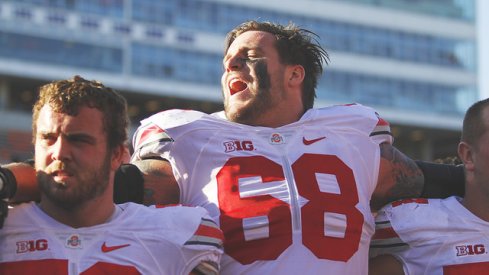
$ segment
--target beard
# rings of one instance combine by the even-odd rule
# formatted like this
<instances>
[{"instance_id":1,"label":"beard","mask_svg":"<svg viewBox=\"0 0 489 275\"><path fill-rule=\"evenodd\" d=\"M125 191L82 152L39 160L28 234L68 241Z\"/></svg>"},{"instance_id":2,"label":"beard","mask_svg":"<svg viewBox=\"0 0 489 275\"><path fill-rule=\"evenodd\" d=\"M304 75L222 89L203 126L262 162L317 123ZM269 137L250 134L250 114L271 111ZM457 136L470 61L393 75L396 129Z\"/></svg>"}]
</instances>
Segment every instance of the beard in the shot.
<instances>
[{"instance_id":1,"label":"beard","mask_svg":"<svg viewBox=\"0 0 489 275\"><path fill-rule=\"evenodd\" d=\"M111 155L108 152L103 161L102 166L98 169L86 170L81 172L65 164L67 171L74 174L74 175L69 184L65 183L56 182L52 176L42 171L37 171L37 179L39 187L42 193L48 199L55 205L60 208L67 210L71 210L81 205L85 202L93 199L101 195L108 187L110 175Z\"/></svg>"},{"instance_id":2,"label":"beard","mask_svg":"<svg viewBox=\"0 0 489 275\"><path fill-rule=\"evenodd\" d=\"M266 61L257 61L254 67L256 74L256 79L257 87L251 100L244 106L235 112L231 112L231 107L229 101L225 99L224 106L224 110L228 120L237 123L255 126L257 121L266 111L272 107L271 84L271 79L268 73L268 67Z\"/></svg>"}]
</instances>

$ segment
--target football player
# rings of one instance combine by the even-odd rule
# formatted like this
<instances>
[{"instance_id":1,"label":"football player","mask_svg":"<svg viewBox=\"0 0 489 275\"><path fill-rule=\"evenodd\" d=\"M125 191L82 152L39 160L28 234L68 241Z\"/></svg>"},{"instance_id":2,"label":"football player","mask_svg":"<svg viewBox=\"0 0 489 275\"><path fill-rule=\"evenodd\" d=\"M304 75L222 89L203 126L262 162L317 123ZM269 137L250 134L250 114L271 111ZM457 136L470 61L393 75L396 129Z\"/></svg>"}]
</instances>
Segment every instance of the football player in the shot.
<instances>
[{"instance_id":1,"label":"football player","mask_svg":"<svg viewBox=\"0 0 489 275\"><path fill-rule=\"evenodd\" d=\"M489 230L489 126L489 98L475 103L469 108L464 119L461 141L458 147L458 154L464 165L466 174L465 197L454 196L444 199L408 199L395 202L382 209L376 218L376 231L371 246L371 274L441 274L486 274L489 269L489 240L487 234Z\"/></svg>"},{"instance_id":2,"label":"football player","mask_svg":"<svg viewBox=\"0 0 489 275\"><path fill-rule=\"evenodd\" d=\"M421 163L422 170L410 159L393 147L389 124L372 109L358 104L313 108L316 86L328 56L313 33L292 24L285 26L267 22L248 21L233 29L227 36L223 64L222 89L225 111L209 115L194 111L174 110L162 112L143 120L133 139L135 151L131 160L142 172L131 173L137 180L129 182L129 189L138 191L117 192L123 198L142 200L147 204L162 203L180 203L205 207L224 232L225 240L225 254L221 263L223 274L320 274L366 274L368 267L368 252L370 240L374 232L374 219L371 213L390 201L405 197L416 197L427 190L423 183L433 174L433 166ZM134 166L126 165L124 171L134 170ZM144 190L136 185L144 182Z\"/></svg>"},{"instance_id":3,"label":"football player","mask_svg":"<svg viewBox=\"0 0 489 275\"><path fill-rule=\"evenodd\" d=\"M89 81L76 75L73 79L52 82L41 87L40 96L33 108L33 137L35 148L35 168L41 192L40 202L26 203L13 207L0 234L0 274L111 274L217 274L221 252L222 233L203 208L178 206L163 208L149 207L132 203L115 205L113 201L113 183L115 171L125 159L128 121L126 100L115 91L96 81Z\"/></svg>"},{"instance_id":4,"label":"football player","mask_svg":"<svg viewBox=\"0 0 489 275\"><path fill-rule=\"evenodd\" d=\"M132 160L144 173L147 202L181 203L204 206L219 224L225 235L225 254L222 260L222 273L230 274L367 274L369 242L374 231L374 221L371 211L396 198L420 196L423 188L423 174L414 162L393 147L389 124L370 108L356 104L313 109L318 77L322 74L322 64L328 60L326 52L319 46L311 32L292 25L284 26L266 22L249 21L228 33L223 61L222 91L225 111L209 115L194 111L174 110L162 112L142 121L133 139L135 151Z\"/></svg>"}]
</instances>

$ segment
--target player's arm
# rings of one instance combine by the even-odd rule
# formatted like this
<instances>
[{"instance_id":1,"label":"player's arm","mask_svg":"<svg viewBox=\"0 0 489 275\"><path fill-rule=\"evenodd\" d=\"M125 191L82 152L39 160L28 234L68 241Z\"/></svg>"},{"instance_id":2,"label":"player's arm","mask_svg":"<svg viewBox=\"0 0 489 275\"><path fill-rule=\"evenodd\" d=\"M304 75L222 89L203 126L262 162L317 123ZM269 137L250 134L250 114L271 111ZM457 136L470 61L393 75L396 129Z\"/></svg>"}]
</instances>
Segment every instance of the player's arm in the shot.
<instances>
[{"instance_id":1,"label":"player's arm","mask_svg":"<svg viewBox=\"0 0 489 275\"><path fill-rule=\"evenodd\" d=\"M144 183L144 196L143 201L145 205L162 204L178 204L180 201L180 190L172 171L172 167L168 161L161 159L145 159L141 160L136 160L131 163L136 166L137 166L143 175Z\"/></svg>"},{"instance_id":2,"label":"player's arm","mask_svg":"<svg viewBox=\"0 0 489 275\"><path fill-rule=\"evenodd\" d=\"M389 143L385 142L380 144L380 154L381 156L379 174L377 185L372 196L371 207L373 211L380 209L384 205L397 199L419 197L423 191L424 177L421 170L414 161L405 155Z\"/></svg>"},{"instance_id":3,"label":"player's arm","mask_svg":"<svg viewBox=\"0 0 489 275\"><path fill-rule=\"evenodd\" d=\"M370 259L369 264L369 275L405 275L402 264L395 257L391 255L386 254L384 255L380 255L374 258Z\"/></svg>"},{"instance_id":4,"label":"player's arm","mask_svg":"<svg viewBox=\"0 0 489 275\"><path fill-rule=\"evenodd\" d=\"M153 115L158 118L151 117L143 121L141 125L134 134L133 139L133 144L134 152L130 163L138 167L142 174L144 182L143 187L143 203L147 205L162 204L178 204L180 201L180 188L174 176L171 164L161 156L170 150L174 140L168 133L153 121L166 121L167 118L161 114Z\"/></svg>"},{"instance_id":5,"label":"player's arm","mask_svg":"<svg viewBox=\"0 0 489 275\"><path fill-rule=\"evenodd\" d=\"M134 165L130 164L124 164L116 171L114 189L114 202L121 203L131 201L148 205L155 204L175 204L179 203L180 191L177 183L173 175L171 165L167 161L160 159L147 159L134 161ZM30 163L12 163L7 165L3 165L0 170L0 199L9 199L9 202L14 203L32 201L36 201L40 199L40 193L38 188L35 169Z\"/></svg>"},{"instance_id":6,"label":"player's arm","mask_svg":"<svg viewBox=\"0 0 489 275\"><path fill-rule=\"evenodd\" d=\"M380 144L381 159L379 177L377 186L372 197L371 205L373 210L378 209L389 202L403 198L423 197L428 198L444 198L455 195L460 196L464 196L464 188L465 182L464 173L464 169L462 165L456 165L435 163L420 161L414 161L388 143Z\"/></svg>"},{"instance_id":7,"label":"player's arm","mask_svg":"<svg viewBox=\"0 0 489 275\"><path fill-rule=\"evenodd\" d=\"M0 167L0 199L7 199L11 203L18 203L32 201L38 201L40 198L40 193L37 182L35 169L32 162L28 161L19 163L11 163ZM144 178L140 171L136 166L129 164L124 164L116 171L115 178L115 183L114 188L116 192L114 194L114 201L119 202L126 202L130 201L135 202L142 203L143 199L143 188Z\"/></svg>"},{"instance_id":8,"label":"player's arm","mask_svg":"<svg viewBox=\"0 0 489 275\"><path fill-rule=\"evenodd\" d=\"M424 184L421 196L427 198L444 198L455 195L458 196L463 197L465 192L465 179L464 166L451 164L434 163L416 160L416 163L423 173L424 177Z\"/></svg>"},{"instance_id":9,"label":"player's arm","mask_svg":"<svg viewBox=\"0 0 489 275\"><path fill-rule=\"evenodd\" d=\"M36 201L40 199L40 193L38 188L35 169L32 162L24 162L19 162L2 165L0 171L3 188L9 188L7 193L2 192L1 197L3 199L9 199L9 202L13 203L31 201Z\"/></svg>"},{"instance_id":10,"label":"player's arm","mask_svg":"<svg viewBox=\"0 0 489 275\"><path fill-rule=\"evenodd\" d=\"M30 163L12 163L1 167L0 168L0 228L2 228L4 221L8 214L8 204L14 202L34 200L38 200L40 196L37 186L36 174L34 169Z\"/></svg>"},{"instance_id":11,"label":"player's arm","mask_svg":"<svg viewBox=\"0 0 489 275\"><path fill-rule=\"evenodd\" d=\"M114 189L114 201L120 203L129 201L148 204L174 204L179 202L179 189L175 179L173 176L170 164L163 160L149 159L134 161L137 166L130 164L123 164L116 172ZM21 163L12 163L1 166L0 173L0 199L9 199L9 202L14 203L32 201L36 201L40 199L40 193L38 188L35 170L31 163L23 162Z\"/></svg>"}]
</instances>

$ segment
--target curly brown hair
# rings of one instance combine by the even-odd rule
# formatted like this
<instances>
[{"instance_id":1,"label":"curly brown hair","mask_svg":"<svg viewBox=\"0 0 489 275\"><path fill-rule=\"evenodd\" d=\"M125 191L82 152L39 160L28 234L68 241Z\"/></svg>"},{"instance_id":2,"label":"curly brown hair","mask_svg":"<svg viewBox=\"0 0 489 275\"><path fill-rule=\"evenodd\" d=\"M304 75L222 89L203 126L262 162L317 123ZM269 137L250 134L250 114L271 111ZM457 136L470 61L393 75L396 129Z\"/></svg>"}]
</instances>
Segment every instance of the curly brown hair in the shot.
<instances>
[{"instance_id":1,"label":"curly brown hair","mask_svg":"<svg viewBox=\"0 0 489 275\"><path fill-rule=\"evenodd\" d=\"M81 106L85 106L97 109L102 112L104 119L103 123L104 129L107 134L107 143L110 150L122 144L127 144L129 119L127 112L127 103L124 97L111 88L105 86L100 82L87 80L77 75L71 79L55 81L39 87L39 96L33 107L32 123L33 135L33 142L35 142L35 138L37 131L37 121L41 108L48 103L52 108L56 112L72 115L77 115Z\"/></svg>"}]
</instances>

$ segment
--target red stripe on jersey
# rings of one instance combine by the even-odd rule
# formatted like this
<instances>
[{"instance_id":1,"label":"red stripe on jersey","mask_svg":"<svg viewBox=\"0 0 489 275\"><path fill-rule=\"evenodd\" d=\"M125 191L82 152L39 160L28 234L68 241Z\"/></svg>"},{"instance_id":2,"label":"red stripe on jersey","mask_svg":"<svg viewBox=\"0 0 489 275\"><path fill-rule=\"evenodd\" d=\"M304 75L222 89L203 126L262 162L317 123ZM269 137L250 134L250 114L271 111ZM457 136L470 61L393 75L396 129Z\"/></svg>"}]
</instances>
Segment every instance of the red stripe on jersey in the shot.
<instances>
[{"instance_id":1,"label":"red stripe on jersey","mask_svg":"<svg viewBox=\"0 0 489 275\"><path fill-rule=\"evenodd\" d=\"M162 135L164 132L165 131L156 125L151 125L143 130L139 136L138 144L142 144L149 138L147 137L152 137L156 135Z\"/></svg>"},{"instance_id":2,"label":"red stripe on jersey","mask_svg":"<svg viewBox=\"0 0 489 275\"><path fill-rule=\"evenodd\" d=\"M66 274L68 269L68 260L62 259L43 259L41 260L24 260L16 262L6 262L0 263L0 274L39 274L40 269L45 274Z\"/></svg>"},{"instance_id":3,"label":"red stripe on jersey","mask_svg":"<svg viewBox=\"0 0 489 275\"><path fill-rule=\"evenodd\" d=\"M40 260L24 260L16 262L10 262L0 263L0 274L6 275L15 274L67 274L68 266L68 260L64 259L44 259ZM141 274L134 266L103 262L97 262L79 274L124 274L128 275L137 274ZM39 273L40 269L43 271Z\"/></svg>"},{"instance_id":4,"label":"red stripe on jersey","mask_svg":"<svg viewBox=\"0 0 489 275\"><path fill-rule=\"evenodd\" d=\"M155 204L155 206L154 204L155 208L164 208L168 207L181 206L181 204Z\"/></svg>"},{"instance_id":5,"label":"red stripe on jersey","mask_svg":"<svg viewBox=\"0 0 489 275\"><path fill-rule=\"evenodd\" d=\"M378 116L378 121L377 126L390 126L390 124L385 120L379 117Z\"/></svg>"},{"instance_id":6,"label":"red stripe on jersey","mask_svg":"<svg viewBox=\"0 0 489 275\"><path fill-rule=\"evenodd\" d=\"M216 227L209 226L202 224L200 224L200 225L197 229L194 235L198 235L208 237L214 238L222 240L224 239L223 232Z\"/></svg>"},{"instance_id":7,"label":"red stripe on jersey","mask_svg":"<svg viewBox=\"0 0 489 275\"><path fill-rule=\"evenodd\" d=\"M475 262L473 263L465 263L452 265L444 266L443 269L443 274L446 275L470 274L487 274L487 272L489 268L489 263L487 262Z\"/></svg>"},{"instance_id":8,"label":"red stripe on jersey","mask_svg":"<svg viewBox=\"0 0 489 275\"><path fill-rule=\"evenodd\" d=\"M376 229L374 236L373 235L372 240L386 239L393 238L399 238L398 234L396 233L392 227L387 227L389 228L384 228Z\"/></svg>"},{"instance_id":9,"label":"red stripe on jersey","mask_svg":"<svg viewBox=\"0 0 489 275\"><path fill-rule=\"evenodd\" d=\"M396 207L401 205L404 204L414 203L421 204L427 204L429 203L428 199L424 198L407 198L409 199L404 199L396 201L392 203L392 207Z\"/></svg>"}]
</instances>

